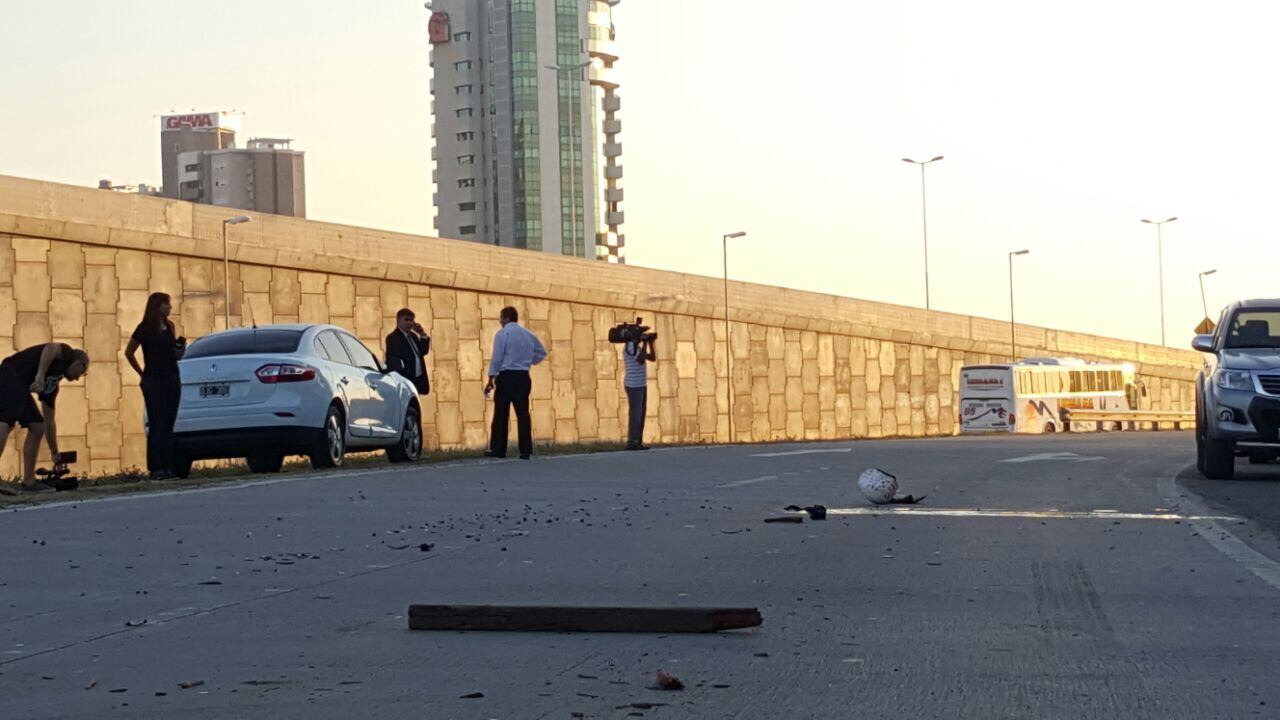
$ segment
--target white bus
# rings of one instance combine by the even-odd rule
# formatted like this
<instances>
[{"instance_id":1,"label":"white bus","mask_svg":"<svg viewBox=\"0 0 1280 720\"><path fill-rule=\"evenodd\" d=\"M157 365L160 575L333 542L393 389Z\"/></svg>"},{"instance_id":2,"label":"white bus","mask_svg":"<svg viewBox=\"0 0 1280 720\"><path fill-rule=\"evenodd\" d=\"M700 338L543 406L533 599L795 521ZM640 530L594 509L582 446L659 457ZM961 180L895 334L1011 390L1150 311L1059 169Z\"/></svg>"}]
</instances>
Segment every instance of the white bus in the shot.
<instances>
[{"instance_id":1,"label":"white bus","mask_svg":"<svg viewBox=\"0 0 1280 720\"><path fill-rule=\"evenodd\" d=\"M1067 428L1066 417L1069 409L1116 411L1138 409L1141 386L1135 376L1134 365L1127 363L1087 363L1076 359L1034 358L1011 364L965 366L961 369L959 384L959 419L962 432L983 433L1003 432L1052 433ZM1093 429L1092 423L1077 429Z\"/></svg>"}]
</instances>

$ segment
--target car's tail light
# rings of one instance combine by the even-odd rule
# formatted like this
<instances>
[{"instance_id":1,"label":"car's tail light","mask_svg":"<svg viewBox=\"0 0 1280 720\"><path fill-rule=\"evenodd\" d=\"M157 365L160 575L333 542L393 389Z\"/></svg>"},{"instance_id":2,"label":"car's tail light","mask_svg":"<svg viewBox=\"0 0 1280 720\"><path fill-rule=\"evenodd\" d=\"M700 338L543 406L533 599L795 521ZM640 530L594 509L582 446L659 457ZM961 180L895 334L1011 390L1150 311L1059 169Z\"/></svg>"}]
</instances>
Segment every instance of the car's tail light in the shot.
<instances>
[{"instance_id":1,"label":"car's tail light","mask_svg":"<svg viewBox=\"0 0 1280 720\"><path fill-rule=\"evenodd\" d=\"M1013 426L1016 426L1016 413L1008 413L1008 423Z\"/></svg>"},{"instance_id":2,"label":"car's tail light","mask_svg":"<svg viewBox=\"0 0 1280 720\"><path fill-rule=\"evenodd\" d=\"M256 371L256 375L260 382L267 384L272 384L309 381L316 379L316 369L309 366L293 364L269 364L261 367Z\"/></svg>"}]
</instances>

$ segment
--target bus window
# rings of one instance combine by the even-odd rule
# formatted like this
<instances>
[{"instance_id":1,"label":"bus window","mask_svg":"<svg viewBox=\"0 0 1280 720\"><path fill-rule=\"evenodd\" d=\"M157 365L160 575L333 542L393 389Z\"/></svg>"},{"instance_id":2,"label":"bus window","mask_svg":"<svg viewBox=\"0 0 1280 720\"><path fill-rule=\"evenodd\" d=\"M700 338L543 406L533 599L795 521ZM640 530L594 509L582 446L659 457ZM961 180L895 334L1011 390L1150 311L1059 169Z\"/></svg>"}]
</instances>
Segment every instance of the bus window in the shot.
<instances>
[{"instance_id":1,"label":"bus window","mask_svg":"<svg viewBox=\"0 0 1280 720\"><path fill-rule=\"evenodd\" d=\"M1097 390L1096 377L1096 373L1092 371L1086 371L1083 373L1084 389L1087 392L1094 392Z\"/></svg>"},{"instance_id":2,"label":"bus window","mask_svg":"<svg viewBox=\"0 0 1280 720\"><path fill-rule=\"evenodd\" d=\"M1044 378L1044 373L1034 373L1032 376L1032 386L1034 394L1040 395L1045 393Z\"/></svg>"},{"instance_id":3,"label":"bus window","mask_svg":"<svg viewBox=\"0 0 1280 720\"><path fill-rule=\"evenodd\" d=\"M1083 385L1080 371L1070 371L1070 392L1075 393L1079 393L1083 391Z\"/></svg>"}]
</instances>

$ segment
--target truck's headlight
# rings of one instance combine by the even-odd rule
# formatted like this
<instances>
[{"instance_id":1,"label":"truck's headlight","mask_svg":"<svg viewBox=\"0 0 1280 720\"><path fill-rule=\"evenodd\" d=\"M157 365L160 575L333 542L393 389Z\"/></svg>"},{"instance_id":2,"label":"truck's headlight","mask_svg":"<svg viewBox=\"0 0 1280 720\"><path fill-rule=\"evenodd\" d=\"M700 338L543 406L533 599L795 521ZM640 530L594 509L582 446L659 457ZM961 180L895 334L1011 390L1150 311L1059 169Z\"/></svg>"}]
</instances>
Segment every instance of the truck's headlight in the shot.
<instances>
[{"instance_id":1,"label":"truck's headlight","mask_svg":"<svg viewBox=\"0 0 1280 720\"><path fill-rule=\"evenodd\" d=\"M1225 389L1246 390L1253 390L1254 386L1250 373L1246 371L1220 369L1216 373L1218 386Z\"/></svg>"}]
</instances>

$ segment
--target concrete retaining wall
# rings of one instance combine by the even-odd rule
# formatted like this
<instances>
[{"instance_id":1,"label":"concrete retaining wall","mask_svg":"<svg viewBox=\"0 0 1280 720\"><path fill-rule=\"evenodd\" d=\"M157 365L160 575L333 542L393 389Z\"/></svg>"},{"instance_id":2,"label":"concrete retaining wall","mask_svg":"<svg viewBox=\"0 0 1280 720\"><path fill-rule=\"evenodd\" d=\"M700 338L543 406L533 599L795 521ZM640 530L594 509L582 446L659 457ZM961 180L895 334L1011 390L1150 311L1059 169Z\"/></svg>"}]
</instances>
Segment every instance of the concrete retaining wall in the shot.
<instances>
[{"instance_id":1,"label":"concrete retaining wall","mask_svg":"<svg viewBox=\"0 0 1280 720\"><path fill-rule=\"evenodd\" d=\"M534 370L532 412L538 442L617 440L625 436L626 404L618 349L605 341L609 326L641 314L660 334L657 365L651 369L648 442L721 442L730 439L722 287L718 279L267 215L247 224L230 227L232 323L328 322L344 326L378 351L399 307L411 306L434 340L428 362L434 387L424 406L428 448L482 447L491 410L481 394L499 308L511 303L549 348L549 360ZM80 452L82 468L99 474L145 465L141 393L122 351L151 291L171 293L179 332L191 339L223 327L222 220L235 214L224 209L0 176L0 353L54 339L85 347L94 361L86 382L64 385L58 404L62 446ZM735 441L943 435L955 433L956 380L962 364L1007 360L1009 329L1005 322L751 284L730 284ZM1125 341L1018 325L1019 353L1132 360L1149 389L1144 408L1190 409L1197 354ZM12 445L0 465L0 476L17 473L17 445Z\"/></svg>"}]
</instances>

